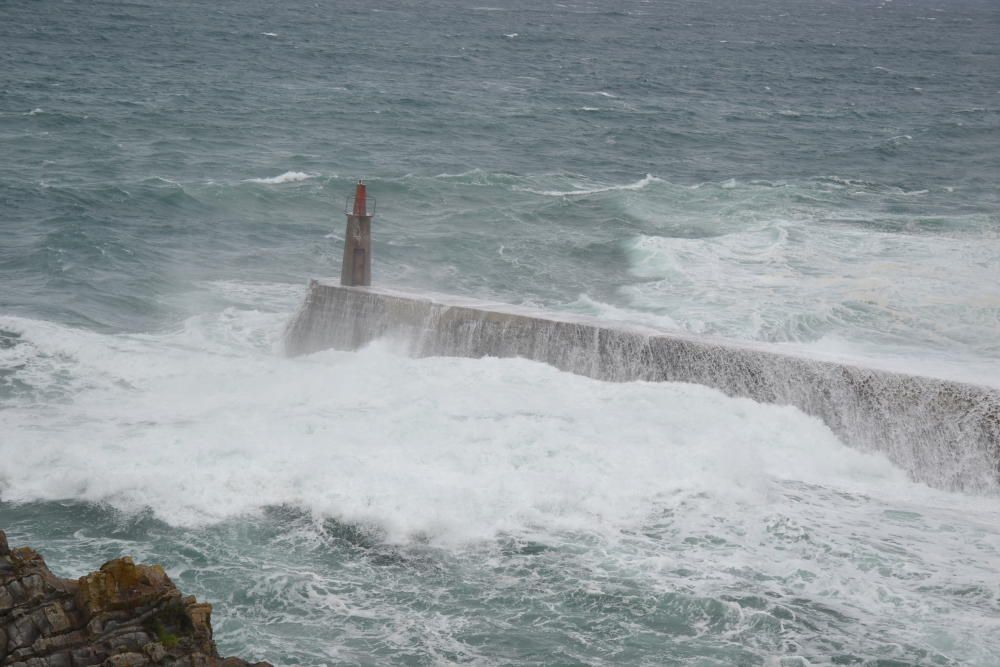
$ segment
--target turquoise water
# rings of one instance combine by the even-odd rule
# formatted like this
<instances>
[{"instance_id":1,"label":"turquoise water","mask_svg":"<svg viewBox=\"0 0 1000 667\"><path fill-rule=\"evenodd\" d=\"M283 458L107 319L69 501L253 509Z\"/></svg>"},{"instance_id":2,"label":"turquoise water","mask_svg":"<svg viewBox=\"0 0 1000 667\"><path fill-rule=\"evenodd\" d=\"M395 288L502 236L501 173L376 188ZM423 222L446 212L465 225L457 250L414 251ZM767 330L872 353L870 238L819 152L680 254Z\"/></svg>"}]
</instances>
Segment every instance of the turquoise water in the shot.
<instances>
[{"instance_id":1,"label":"turquoise water","mask_svg":"<svg viewBox=\"0 0 1000 667\"><path fill-rule=\"evenodd\" d=\"M386 3L70 3L0 3L0 523L13 539L40 548L58 573L76 576L121 553L163 563L183 589L211 601L221 649L282 664L996 664L1000 649L1000 505L995 498L946 493L913 483L883 458L852 449L806 415L685 385L607 385L518 360L404 359L388 344L288 361L280 355L280 335L311 277L338 274L345 198L360 175L377 199L374 280L755 342L801 353L1000 386L1000 10L989 1L720 2Z\"/></svg>"}]
</instances>

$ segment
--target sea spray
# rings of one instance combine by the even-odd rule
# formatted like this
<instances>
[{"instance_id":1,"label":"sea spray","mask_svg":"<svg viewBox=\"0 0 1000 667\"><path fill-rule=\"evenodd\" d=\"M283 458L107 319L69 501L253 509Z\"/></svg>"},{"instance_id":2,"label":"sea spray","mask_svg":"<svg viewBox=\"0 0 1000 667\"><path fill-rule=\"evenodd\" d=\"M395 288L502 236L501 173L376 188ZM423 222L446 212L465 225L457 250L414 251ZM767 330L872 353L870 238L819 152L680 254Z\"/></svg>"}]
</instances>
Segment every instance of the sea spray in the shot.
<instances>
[{"instance_id":1,"label":"sea spray","mask_svg":"<svg viewBox=\"0 0 1000 667\"><path fill-rule=\"evenodd\" d=\"M2 329L16 333L28 385L48 372L53 383L75 382L74 393L50 405L9 403L2 414L3 507L0 517L14 534L44 542L68 575L88 570L95 555L127 552L163 564L184 589L221 602L215 620L220 644L309 665L411 652L465 659L520 661L543 645L571 646L586 619L588 646L565 654L591 657L635 651L667 661L677 650L718 651L734 660L757 661L792 650L819 660L871 654L911 661L956 654L971 664L989 664L1000 514L996 499L941 492L913 482L882 456L847 448L819 421L788 407L764 405L693 385L670 383L605 383L517 359L407 358L387 340L353 353L329 351L288 360L275 350L289 312L263 312L243 306L193 318L173 333L105 335L24 319L3 321ZM230 299L281 304L290 296L283 287L229 283L212 286ZM59 538L64 521L75 527ZM32 354L46 359L32 368Z\"/></svg>"},{"instance_id":2,"label":"sea spray","mask_svg":"<svg viewBox=\"0 0 1000 667\"><path fill-rule=\"evenodd\" d=\"M523 528L601 531L642 519L655 498L678 491L718 489L752 503L770 477L839 484L851 488L853 478L904 481L905 476L883 458L846 449L821 423L794 410L725 397L715 390L684 384L608 384L568 374L534 362L437 358L417 360L398 356L380 342L358 353L328 352L292 361L203 339L204 328L196 322L175 336L102 336L24 321L3 323L59 361L47 372L76 382L73 402L42 413L36 408L7 410L5 500L19 501L76 497L137 513L145 508L174 525L202 525L274 505L296 504L320 515L375 526L392 542L405 541L419 535L448 542L490 538ZM221 313L215 335L229 336L262 321L246 312L233 323ZM74 445L68 448L59 434L73 423Z\"/></svg>"},{"instance_id":3,"label":"sea spray","mask_svg":"<svg viewBox=\"0 0 1000 667\"><path fill-rule=\"evenodd\" d=\"M820 419L855 448L883 452L916 479L939 487L995 494L1000 482L1000 392L993 388L822 361L708 337L685 336L638 326L610 325L601 320L482 301L389 288L349 287L314 280L287 330L285 348L292 356L330 348L352 350L382 338L392 339L413 356L520 357L548 363L557 368L601 380L626 381L644 380L693 382L759 401L794 406Z\"/></svg>"},{"instance_id":4,"label":"sea spray","mask_svg":"<svg viewBox=\"0 0 1000 667\"><path fill-rule=\"evenodd\" d=\"M722 337L952 380L997 384L999 237L996 11L987 0L955 0L930 10L925 3L809 3L781 0L733 4L622 2L615 6L507 0L501 8L426 1L419 7L357 3L62 3L42 0L0 5L0 239L0 522L14 541L39 547L60 576L78 576L121 554L163 564L182 590L216 602L212 624L222 653L265 656L280 665L383 664L963 664L995 667L999 631L996 498L945 492L914 483L877 455L867 456L800 412L727 399L709 390L671 385L607 387L524 361L410 359L386 339L361 352L282 359L281 334L311 278L338 275L343 196L362 175L379 198L374 282ZM367 373L365 402L330 387ZM491 484L473 459L478 453L507 485ZM392 419L361 422L373 404ZM402 397L437 414L407 410Z\"/></svg>"}]
</instances>

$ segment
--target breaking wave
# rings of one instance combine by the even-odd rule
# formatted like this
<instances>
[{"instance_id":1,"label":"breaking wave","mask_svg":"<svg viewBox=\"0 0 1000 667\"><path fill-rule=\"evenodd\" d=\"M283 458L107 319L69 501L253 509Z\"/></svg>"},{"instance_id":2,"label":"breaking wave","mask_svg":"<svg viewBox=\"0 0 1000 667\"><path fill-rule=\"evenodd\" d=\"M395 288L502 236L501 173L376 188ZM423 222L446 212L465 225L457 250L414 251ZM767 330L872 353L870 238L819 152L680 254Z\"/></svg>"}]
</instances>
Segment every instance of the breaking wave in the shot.
<instances>
[{"instance_id":1,"label":"breaking wave","mask_svg":"<svg viewBox=\"0 0 1000 667\"><path fill-rule=\"evenodd\" d=\"M281 184L308 180L319 176L319 174L296 171L287 171L277 176L271 177L246 179L246 182L250 182L264 184Z\"/></svg>"}]
</instances>

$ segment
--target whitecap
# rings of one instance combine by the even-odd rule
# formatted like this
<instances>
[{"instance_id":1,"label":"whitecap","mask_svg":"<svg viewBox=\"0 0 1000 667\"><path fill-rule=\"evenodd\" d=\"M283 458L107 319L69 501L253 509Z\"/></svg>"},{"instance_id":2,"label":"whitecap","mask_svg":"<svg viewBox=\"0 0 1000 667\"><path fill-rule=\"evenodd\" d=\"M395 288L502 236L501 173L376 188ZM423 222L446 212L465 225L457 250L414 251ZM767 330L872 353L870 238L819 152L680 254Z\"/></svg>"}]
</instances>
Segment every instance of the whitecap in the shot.
<instances>
[{"instance_id":1,"label":"whitecap","mask_svg":"<svg viewBox=\"0 0 1000 667\"><path fill-rule=\"evenodd\" d=\"M288 171L280 175L274 177L245 179L244 182L248 182L264 184L280 184L307 180L319 176L319 174L294 171Z\"/></svg>"},{"instance_id":2,"label":"whitecap","mask_svg":"<svg viewBox=\"0 0 1000 667\"><path fill-rule=\"evenodd\" d=\"M189 319L180 332L107 336L29 320L0 320L0 327L20 332L27 347L20 354L48 353L38 375L81 377L72 405L10 411L0 452L5 462L4 496L13 501L72 499L108 504L130 513L148 509L172 525L198 526L257 512L263 507L292 503L316 515L379 528L389 542L405 542L422 535L438 543L469 542L532 529L610 533L641 524L669 492L687 490L750 506L764 502L776 482L789 479L846 490L914 487L884 457L848 449L818 420L787 406L762 405L695 385L663 383L604 383L522 359L410 359L398 356L383 342L356 353L326 352L291 361L269 352L284 326L285 315L229 307L220 313ZM243 301L254 294L253 284L223 284Z\"/></svg>"},{"instance_id":3,"label":"whitecap","mask_svg":"<svg viewBox=\"0 0 1000 667\"><path fill-rule=\"evenodd\" d=\"M616 191L632 191L641 190L654 183L661 183L666 182L659 178L648 174L645 177L633 183L621 185L615 185L592 188L583 188L569 191L543 190L542 191L524 188L514 188L518 190L544 196L558 196L558 197L587 195Z\"/></svg>"}]
</instances>

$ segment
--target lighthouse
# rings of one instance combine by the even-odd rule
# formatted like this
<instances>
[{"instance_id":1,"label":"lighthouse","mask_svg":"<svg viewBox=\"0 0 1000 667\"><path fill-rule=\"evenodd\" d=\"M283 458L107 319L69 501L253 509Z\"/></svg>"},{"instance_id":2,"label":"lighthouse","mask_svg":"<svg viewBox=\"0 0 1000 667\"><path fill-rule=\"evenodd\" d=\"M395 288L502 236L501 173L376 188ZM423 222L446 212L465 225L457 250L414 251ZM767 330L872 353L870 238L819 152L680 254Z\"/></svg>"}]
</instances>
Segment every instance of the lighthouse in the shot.
<instances>
[{"instance_id":1,"label":"lighthouse","mask_svg":"<svg viewBox=\"0 0 1000 667\"><path fill-rule=\"evenodd\" d=\"M359 179L354 196L348 198L345 210L347 221L341 279L341 284L345 286L368 286L371 282L371 223L375 208L375 199L368 197L363 179Z\"/></svg>"}]
</instances>

